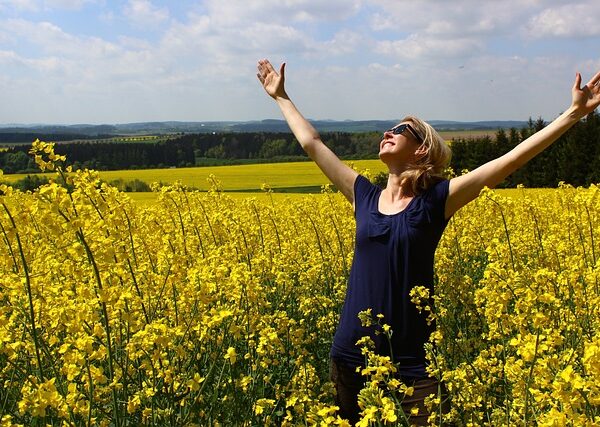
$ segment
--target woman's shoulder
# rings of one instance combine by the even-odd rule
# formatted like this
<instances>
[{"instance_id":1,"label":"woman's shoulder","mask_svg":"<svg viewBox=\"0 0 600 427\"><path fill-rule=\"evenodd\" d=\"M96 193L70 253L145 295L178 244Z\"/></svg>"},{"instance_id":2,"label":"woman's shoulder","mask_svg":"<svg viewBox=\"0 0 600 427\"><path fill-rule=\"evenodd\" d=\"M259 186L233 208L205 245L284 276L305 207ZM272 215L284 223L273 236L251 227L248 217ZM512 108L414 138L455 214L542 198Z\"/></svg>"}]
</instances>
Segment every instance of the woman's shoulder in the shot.
<instances>
[{"instance_id":1,"label":"woman's shoulder","mask_svg":"<svg viewBox=\"0 0 600 427\"><path fill-rule=\"evenodd\" d=\"M363 175L359 174L357 176L354 184L355 190L364 191L381 191L381 188L371 182L368 178Z\"/></svg>"},{"instance_id":2,"label":"woman's shoulder","mask_svg":"<svg viewBox=\"0 0 600 427\"><path fill-rule=\"evenodd\" d=\"M378 186L374 184L367 178L363 175L359 174L356 178L354 185L354 192L355 206L363 201L367 201L373 199L373 196L378 195L382 189Z\"/></svg>"},{"instance_id":3,"label":"woman's shoulder","mask_svg":"<svg viewBox=\"0 0 600 427\"><path fill-rule=\"evenodd\" d=\"M428 197L436 196L440 196L447 197L449 186L450 181L446 178L436 177L430 184L426 190L422 193Z\"/></svg>"},{"instance_id":4,"label":"woman's shoulder","mask_svg":"<svg viewBox=\"0 0 600 427\"><path fill-rule=\"evenodd\" d=\"M449 193L449 180L444 178L440 178L435 181L437 182L432 182L426 189L416 196L417 201L416 201L415 205L420 207L420 209L437 210L439 206L444 206Z\"/></svg>"}]
</instances>

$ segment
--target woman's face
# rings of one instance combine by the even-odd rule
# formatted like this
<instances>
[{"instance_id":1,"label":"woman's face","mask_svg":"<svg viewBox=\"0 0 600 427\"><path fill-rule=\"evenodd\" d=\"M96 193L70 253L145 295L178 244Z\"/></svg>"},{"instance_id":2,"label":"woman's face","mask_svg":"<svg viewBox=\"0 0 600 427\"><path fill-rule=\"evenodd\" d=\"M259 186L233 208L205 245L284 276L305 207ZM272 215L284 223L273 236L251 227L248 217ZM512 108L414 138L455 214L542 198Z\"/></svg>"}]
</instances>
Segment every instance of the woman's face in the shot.
<instances>
[{"instance_id":1,"label":"woman's face","mask_svg":"<svg viewBox=\"0 0 600 427\"><path fill-rule=\"evenodd\" d=\"M380 159L384 160L390 158L395 158L401 161L410 161L415 156L415 152L421 145L421 141L413 127L409 122L402 122L393 128L384 132L382 141L380 142L379 153Z\"/></svg>"}]
</instances>

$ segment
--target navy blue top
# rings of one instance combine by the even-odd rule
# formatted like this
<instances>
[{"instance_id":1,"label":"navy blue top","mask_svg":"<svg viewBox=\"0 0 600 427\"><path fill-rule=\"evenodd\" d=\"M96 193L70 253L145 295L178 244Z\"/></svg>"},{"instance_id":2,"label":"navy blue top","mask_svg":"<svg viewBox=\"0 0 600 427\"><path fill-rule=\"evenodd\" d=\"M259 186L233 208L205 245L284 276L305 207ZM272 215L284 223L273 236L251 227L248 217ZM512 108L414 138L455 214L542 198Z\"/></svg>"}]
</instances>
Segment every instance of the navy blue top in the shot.
<instances>
[{"instance_id":1,"label":"navy blue top","mask_svg":"<svg viewBox=\"0 0 600 427\"><path fill-rule=\"evenodd\" d=\"M433 270L435 249L448 222L444 217L445 203L448 195L449 181L445 180L436 183L423 193L414 197L402 212L390 215L380 213L378 207L379 198L382 190L360 174L354 184L356 230L355 251L345 301L330 353L333 359L349 366L364 366L364 357L356 343L362 337L368 335L375 341L377 354L390 355L390 350L387 338L382 334L375 334L375 327L364 328L358 318L358 312L371 308L373 317L380 313L384 315L382 322L391 326L393 332L391 342L394 361L399 363L399 375L406 377L424 377L426 364L424 346L435 326L427 325L425 312L419 313L408 294L414 286L426 286L433 295Z\"/></svg>"}]
</instances>

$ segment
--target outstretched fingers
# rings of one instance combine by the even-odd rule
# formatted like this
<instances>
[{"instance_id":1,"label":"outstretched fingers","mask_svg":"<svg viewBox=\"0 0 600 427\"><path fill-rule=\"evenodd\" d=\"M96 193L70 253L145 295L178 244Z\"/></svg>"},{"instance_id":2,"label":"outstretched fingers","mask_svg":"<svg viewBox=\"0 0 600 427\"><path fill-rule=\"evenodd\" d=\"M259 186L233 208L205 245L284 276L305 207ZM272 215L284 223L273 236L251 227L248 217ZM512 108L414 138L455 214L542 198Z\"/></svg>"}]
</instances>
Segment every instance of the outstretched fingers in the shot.
<instances>
[{"instance_id":1,"label":"outstretched fingers","mask_svg":"<svg viewBox=\"0 0 600 427\"><path fill-rule=\"evenodd\" d=\"M591 112L600 106L600 71L594 75L582 89L583 95L585 102L585 106L587 109L587 113Z\"/></svg>"},{"instance_id":2,"label":"outstretched fingers","mask_svg":"<svg viewBox=\"0 0 600 427\"><path fill-rule=\"evenodd\" d=\"M600 71L594 75L590 80L588 83L588 86L593 87L591 86L596 86L600 85Z\"/></svg>"},{"instance_id":3,"label":"outstretched fingers","mask_svg":"<svg viewBox=\"0 0 600 427\"><path fill-rule=\"evenodd\" d=\"M600 89L600 71L594 75L588 82L585 86L581 86L582 79L581 74L577 71L573 89L577 91L586 91L586 89L592 90L593 89Z\"/></svg>"},{"instance_id":4,"label":"outstretched fingers","mask_svg":"<svg viewBox=\"0 0 600 427\"><path fill-rule=\"evenodd\" d=\"M264 81L264 77L265 75L264 71L263 60L259 60L257 64L257 68L258 72L257 71L257 76L261 82Z\"/></svg>"},{"instance_id":5,"label":"outstretched fingers","mask_svg":"<svg viewBox=\"0 0 600 427\"><path fill-rule=\"evenodd\" d=\"M592 103L591 107L595 109L600 103L600 72L596 73L586 85L587 93L589 101Z\"/></svg>"},{"instance_id":6,"label":"outstretched fingers","mask_svg":"<svg viewBox=\"0 0 600 427\"><path fill-rule=\"evenodd\" d=\"M272 65L269 61L265 59L263 64L267 72L275 72L275 71Z\"/></svg>"},{"instance_id":7,"label":"outstretched fingers","mask_svg":"<svg viewBox=\"0 0 600 427\"><path fill-rule=\"evenodd\" d=\"M258 61L258 67L257 65L260 74L264 76L271 72L274 72L274 69L270 62L266 59L264 59Z\"/></svg>"},{"instance_id":8,"label":"outstretched fingers","mask_svg":"<svg viewBox=\"0 0 600 427\"><path fill-rule=\"evenodd\" d=\"M270 62L266 59L263 59L258 61L257 67L258 71L257 76L259 80L263 85L268 75L273 72L274 73L275 71Z\"/></svg>"},{"instance_id":9,"label":"outstretched fingers","mask_svg":"<svg viewBox=\"0 0 600 427\"><path fill-rule=\"evenodd\" d=\"M258 71L256 75L262 86L270 96L274 98L285 95L284 83L285 79L284 77L285 71L285 63L282 63L279 69L279 73L275 70L270 62L266 59L262 59L258 61L257 66Z\"/></svg>"},{"instance_id":10,"label":"outstretched fingers","mask_svg":"<svg viewBox=\"0 0 600 427\"><path fill-rule=\"evenodd\" d=\"M286 64L287 63L283 62L280 67L280 69L279 73L283 81L284 79L285 81L285 68Z\"/></svg>"},{"instance_id":11,"label":"outstretched fingers","mask_svg":"<svg viewBox=\"0 0 600 427\"><path fill-rule=\"evenodd\" d=\"M573 90L577 91L581 91L581 84L582 78L580 73L578 72L576 72L576 76L575 81L573 86Z\"/></svg>"},{"instance_id":12,"label":"outstretched fingers","mask_svg":"<svg viewBox=\"0 0 600 427\"><path fill-rule=\"evenodd\" d=\"M597 72L586 84L582 86L582 79L581 74L577 71L573 91L573 97L574 105L580 107L583 114L588 114L600 105L600 72Z\"/></svg>"}]
</instances>

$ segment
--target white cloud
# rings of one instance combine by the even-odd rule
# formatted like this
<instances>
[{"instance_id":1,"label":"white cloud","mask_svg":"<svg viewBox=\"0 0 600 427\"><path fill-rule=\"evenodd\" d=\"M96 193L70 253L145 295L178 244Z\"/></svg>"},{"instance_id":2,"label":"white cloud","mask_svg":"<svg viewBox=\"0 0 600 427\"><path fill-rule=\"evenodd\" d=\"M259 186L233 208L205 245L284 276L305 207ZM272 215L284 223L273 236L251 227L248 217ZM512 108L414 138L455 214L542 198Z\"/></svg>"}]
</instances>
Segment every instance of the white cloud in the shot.
<instances>
[{"instance_id":1,"label":"white cloud","mask_svg":"<svg viewBox=\"0 0 600 427\"><path fill-rule=\"evenodd\" d=\"M361 33L347 29L344 29L335 34L331 40L319 44L318 49L326 55L338 55L351 54L357 51L359 47L363 46L368 42Z\"/></svg>"},{"instance_id":2,"label":"white cloud","mask_svg":"<svg viewBox=\"0 0 600 427\"><path fill-rule=\"evenodd\" d=\"M121 49L118 45L104 40L98 37L78 37L72 34L66 32L58 26L50 22L34 22L21 19L15 19L0 22L0 26L13 36L23 41L26 41L41 49L44 54L56 55L61 57L82 60L97 58L107 59L108 57L118 55Z\"/></svg>"},{"instance_id":3,"label":"white cloud","mask_svg":"<svg viewBox=\"0 0 600 427\"><path fill-rule=\"evenodd\" d=\"M300 22L335 21L343 20L357 13L360 8L362 0L331 0L327 1L317 0L255 0L251 1L245 0L207 0L205 6L210 16L221 24L229 25L252 22L277 23L281 25L287 25Z\"/></svg>"},{"instance_id":4,"label":"white cloud","mask_svg":"<svg viewBox=\"0 0 600 427\"><path fill-rule=\"evenodd\" d=\"M149 83L154 80L158 82L171 72L168 62L154 51L153 47L138 40L130 39L120 40L121 44L111 43L97 37L80 37L67 33L56 25L45 22L37 23L21 20L12 20L4 23L3 27L7 29L19 39L37 47L41 51L28 57L4 52L3 59L10 62L0 73L11 77L16 82L29 81L44 81L49 89L53 87L60 91L64 96L68 95L74 98L105 96L110 93L116 94L124 87L132 86L141 81Z\"/></svg>"},{"instance_id":5,"label":"white cloud","mask_svg":"<svg viewBox=\"0 0 600 427\"><path fill-rule=\"evenodd\" d=\"M44 72L52 71L64 70L64 63L56 57L48 57L37 59L26 58L19 55L13 51L0 50L0 64L7 66L13 65L22 66L31 69L44 70Z\"/></svg>"},{"instance_id":6,"label":"white cloud","mask_svg":"<svg viewBox=\"0 0 600 427\"><path fill-rule=\"evenodd\" d=\"M100 121L242 119L280 117L277 108L262 93L255 77L255 60L268 56L277 67L282 60L288 62L288 89L308 116L318 118L398 118L411 111L425 118L469 120L492 118L520 119L540 115L548 119L561 110L577 66L585 78L599 66L597 52L544 45L546 57L534 49L545 43L539 39L523 43L534 36L548 38L580 36L598 31L586 23L578 34L573 19L580 23L588 22L580 2L565 8L564 1L554 0L457 1L435 0L207 0L178 15L153 0L129 0L118 3L96 0L98 20L86 30L46 12L51 8L79 8L88 0L0 0L0 13L17 19L0 18L0 90L4 102L0 104L0 118L13 121ZM35 96L48 104L27 108L23 100ZM597 22L598 6L588 0L587 6ZM8 5L20 7L20 12L3 13ZM558 14L577 16L560 24ZM117 16L126 9L130 25ZM96 26L112 33L93 33ZM589 48L593 43L588 39L583 42ZM90 19L86 10L81 19ZM76 19L75 13L62 14Z\"/></svg>"},{"instance_id":7,"label":"white cloud","mask_svg":"<svg viewBox=\"0 0 600 427\"><path fill-rule=\"evenodd\" d=\"M58 51L72 44L75 38L62 31L58 26L49 22L35 22L22 19L8 19L10 20L0 21L0 27L8 34L12 41L28 42L40 48L45 51Z\"/></svg>"},{"instance_id":8,"label":"white cloud","mask_svg":"<svg viewBox=\"0 0 600 427\"><path fill-rule=\"evenodd\" d=\"M87 3L92 3L98 0L0 0L0 12L4 9L14 12L15 11L19 11L40 12L44 10L64 9L69 10L79 10Z\"/></svg>"},{"instance_id":9,"label":"white cloud","mask_svg":"<svg viewBox=\"0 0 600 427\"><path fill-rule=\"evenodd\" d=\"M10 63L18 59L18 55L13 51L4 50L0 50L0 63Z\"/></svg>"},{"instance_id":10,"label":"white cloud","mask_svg":"<svg viewBox=\"0 0 600 427\"><path fill-rule=\"evenodd\" d=\"M429 62L439 60L467 58L477 56L485 52L489 41L498 37L511 37L525 14L535 5L535 0L506 0L501 2L466 0L458 0L450 2L437 0L408 1L404 0L370 0L381 9L369 17L370 26L378 40L376 44L376 52L397 59L411 59L418 67L417 61L423 59Z\"/></svg>"},{"instance_id":11,"label":"white cloud","mask_svg":"<svg viewBox=\"0 0 600 427\"><path fill-rule=\"evenodd\" d=\"M539 1L531 0L479 1L475 0L456 0L451 2L438 0L422 0L417 2L404 0L370 0L375 4L382 8L383 12L375 14L372 21L373 30L384 29L394 29L401 32L436 34L447 36L453 36L469 34L489 34L507 31L510 28L514 29L514 24L520 20L523 15L530 13L531 9Z\"/></svg>"},{"instance_id":12,"label":"white cloud","mask_svg":"<svg viewBox=\"0 0 600 427\"><path fill-rule=\"evenodd\" d=\"M219 64L223 71L239 72L235 66L226 66L230 64L251 63L262 57L269 57L277 61L292 57L300 58L325 59L330 56L350 55L356 52L359 46L364 46L366 42L364 34L353 29L343 28L330 34L330 31L323 32L318 26L320 22L340 23L358 13L362 0L333 0L326 2L319 0L261 0L257 1L237 0L224 1L218 0L209 0L205 3L203 11L188 15L187 21L174 23L166 32L160 44L161 51L182 56L202 56L203 64Z\"/></svg>"},{"instance_id":13,"label":"white cloud","mask_svg":"<svg viewBox=\"0 0 600 427\"><path fill-rule=\"evenodd\" d=\"M191 61L201 62L203 66L210 67L215 64L229 64L233 70L239 64L253 62L264 56L274 55L279 57L286 55L302 54L316 51L315 42L301 31L293 26L276 23L260 22L251 22L243 26L222 23L222 16L216 19L211 15L201 15L191 17L189 22L175 24L166 33L158 47L164 54L171 57L176 56Z\"/></svg>"},{"instance_id":14,"label":"white cloud","mask_svg":"<svg viewBox=\"0 0 600 427\"><path fill-rule=\"evenodd\" d=\"M515 35L525 35L529 38L560 37L590 37L600 35L600 3L596 0L583 0L572 2L567 2L560 0L507 0L499 1L457 0L450 2L443 0L422 0L417 2L408 0L370 0L372 4L376 5L383 10L370 16L370 23L373 31L385 31L394 30L400 33L408 33L443 38L462 38L472 36L478 36L483 38L496 37L515 37Z\"/></svg>"},{"instance_id":15,"label":"white cloud","mask_svg":"<svg viewBox=\"0 0 600 427\"><path fill-rule=\"evenodd\" d=\"M378 7L368 19L377 41L376 51L393 59L403 58L415 61L422 60L443 62L447 59L464 60L493 52L501 45L502 54L521 53L535 47L525 42L540 43L541 39L594 37L600 35L600 3L596 0L582 0L568 4L559 0L512 0L496 1L456 0L451 2L440 0L370 0L371 4Z\"/></svg>"},{"instance_id":16,"label":"white cloud","mask_svg":"<svg viewBox=\"0 0 600 427\"><path fill-rule=\"evenodd\" d=\"M228 47L230 52L238 54L245 53L252 55L267 51L274 52L281 54L285 53L302 52L312 49L312 40L303 33L294 27L276 24L264 23L257 23L238 31L225 32L221 34L223 43L221 46Z\"/></svg>"},{"instance_id":17,"label":"white cloud","mask_svg":"<svg viewBox=\"0 0 600 427\"><path fill-rule=\"evenodd\" d=\"M130 49L136 51L147 50L151 50L155 47L151 43L144 39L134 37L124 36L118 36L118 44L124 49Z\"/></svg>"},{"instance_id":18,"label":"white cloud","mask_svg":"<svg viewBox=\"0 0 600 427\"><path fill-rule=\"evenodd\" d=\"M92 3L96 0L44 0L44 4L45 8L50 9L63 9L76 10L80 9L87 3Z\"/></svg>"},{"instance_id":19,"label":"white cloud","mask_svg":"<svg viewBox=\"0 0 600 427\"><path fill-rule=\"evenodd\" d=\"M35 0L0 0L0 11L35 11L39 9L39 2Z\"/></svg>"},{"instance_id":20,"label":"white cloud","mask_svg":"<svg viewBox=\"0 0 600 427\"><path fill-rule=\"evenodd\" d=\"M530 19L526 29L528 36L532 38L557 37L592 37L600 35L600 4L598 1L575 4L564 5L552 8L545 9Z\"/></svg>"},{"instance_id":21,"label":"white cloud","mask_svg":"<svg viewBox=\"0 0 600 427\"><path fill-rule=\"evenodd\" d=\"M417 34L413 34L406 38L398 40L389 40L377 42L377 52L397 58L411 59L428 58L433 58L469 56L482 51L483 47L482 43L476 39L470 38L456 38L452 39L438 38L434 38Z\"/></svg>"},{"instance_id":22,"label":"white cloud","mask_svg":"<svg viewBox=\"0 0 600 427\"><path fill-rule=\"evenodd\" d=\"M141 27L150 26L154 26L162 23L169 18L169 12L167 8L160 8L155 6L148 0L129 0L123 10L124 15L132 22L136 25Z\"/></svg>"}]
</instances>

